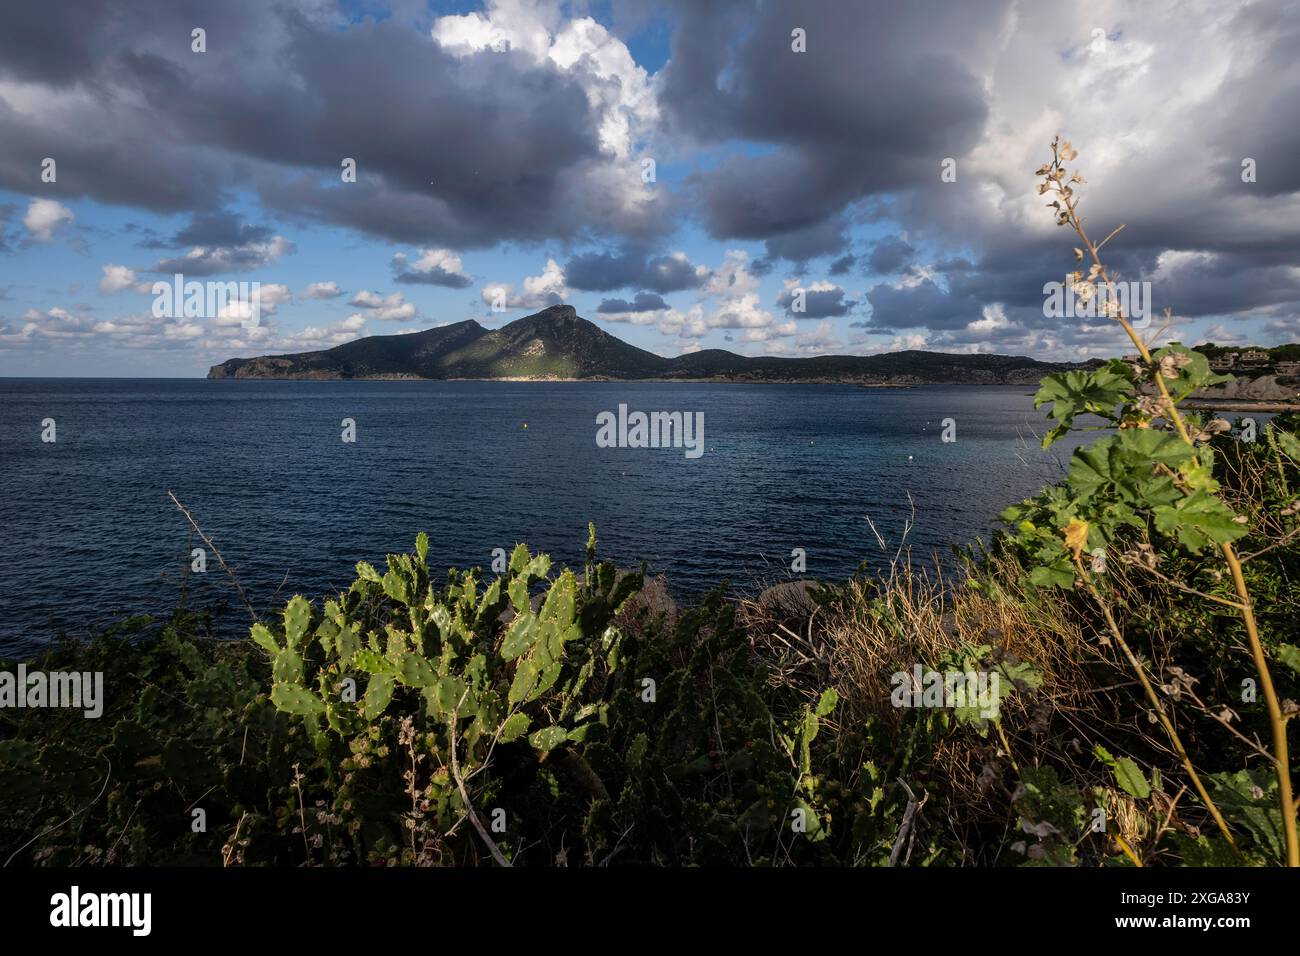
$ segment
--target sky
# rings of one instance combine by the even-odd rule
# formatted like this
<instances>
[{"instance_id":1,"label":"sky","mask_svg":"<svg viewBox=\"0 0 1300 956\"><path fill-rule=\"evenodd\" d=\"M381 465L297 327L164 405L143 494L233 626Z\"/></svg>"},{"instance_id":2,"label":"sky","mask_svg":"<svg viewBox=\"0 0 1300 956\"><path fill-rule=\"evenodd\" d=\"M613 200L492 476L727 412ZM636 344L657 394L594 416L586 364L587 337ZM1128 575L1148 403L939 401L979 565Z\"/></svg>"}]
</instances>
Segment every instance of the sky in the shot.
<instances>
[{"instance_id":1,"label":"sky","mask_svg":"<svg viewBox=\"0 0 1300 956\"><path fill-rule=\"evenodd\" d=\"M709 347L756 355L872 354L912 348L1074 360L1133 351L1111 321L1052 314L1043 288L1074 269L1074 234L1056 226L1034 177L1058 134L1076 150L1085 225L1097 240L1123 223L1104 256L1125 282L1149 282L1157 340L1268 345L1300 340L1300 5L1282 0L1095 2L792 0L391 0L6 0L0 16L0 375L197 376L226 358L324 349L365 335L405 333L473 318L490 329L562 301L616 336L667 357ZM161 308L154 282L258 282L260 311L256 324L239 302L206 316Z\"/></svg>"}]
</instances>

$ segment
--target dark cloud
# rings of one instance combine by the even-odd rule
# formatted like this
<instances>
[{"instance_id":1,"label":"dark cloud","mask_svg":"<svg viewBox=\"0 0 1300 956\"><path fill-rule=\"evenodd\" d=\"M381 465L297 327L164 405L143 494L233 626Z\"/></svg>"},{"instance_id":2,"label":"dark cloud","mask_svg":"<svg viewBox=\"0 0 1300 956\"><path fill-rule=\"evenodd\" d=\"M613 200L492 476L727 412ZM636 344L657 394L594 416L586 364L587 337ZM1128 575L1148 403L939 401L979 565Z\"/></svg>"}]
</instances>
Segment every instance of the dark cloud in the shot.
<instances>
[{"instance_id":1,"label":"dark cloud","mask_svg":"<svg viewBox=\"0 0 1300 956\"><path fill-rule=\"evenodd\" d=\"M582 291L606 292L627 288L641 288L664 294L698 288L703 278L697 267L684 257L664 255L650 257L641 249L627 247L616 253L586 253L571 258L564 266L566 282L570 288Z\"/></svg>"},{"instance_id":2,"label":"dark cloud","mask_svg":"<svg viewBox=\"0 0 1300 956\"><path fill-rule=\"evenodd\" d=\"M899 236L889 236L874 243L867 260L868 270L874 274L889 274L897 272L912 261L916 250Z\"/></svg>"},{"instance_id":3,"label":"dark cloud","mask_svg":"<svg viewBox=\"0 0 1300 956\"><path fill-rule=\"evenodd\" d=\"M440 265L425 269L412 268L404 254L396 254L392 261L395 282L406 284L424 284L456 289L466 288L472 284L473 278L463 273L450 271Z\"/></svg>"},{"instance_id":4,"label":"dark cloud","mask_svg":"<svg viewBox=\"0 0 1300 956\"><path fill-rule=\"evenodd\" d=\"M788 287L777 296L777 304L784 308L789 316L799 319L820 319L844 316L857 304L853 301L845 299L845 290L837 286L830 289L803 289L803 311L795 311L797 287Z\"/></svg>"},{"instance_id":5,"label":"dark cloud","mask_svg":"<svg viewBox=\"0 0 1300 956\"><path fill-rule=\"evenodd\" d=\"M566 282L571 288L583 291L609 291L639 285L645 270L645 256L635 251L625 250L619 253L586 253L571 258L564 266Z\"/></svg>"},{"instance_id":6,"label":"dark cloud","mask_svg":"<svg viewBox=\"0 0 1300 956\"><path fill-rule=\"evenodd\" d=\"M489 246L501 240L541 240L587 232L653 236L665 230L668 202L633 208L617 200L625 187L608 176L608 157L600 151L599 121L576 74L514 52L454 56L421 32L390 20L343 24L323 6L297 10L241 0L215 5L185 0L161 5L143 0L113 0L111 16L97 3L20 3L6 5L6 24L0 42L0 75L61 88L65 93L43 110L20 113L0 98L0 187L29 193L39 181L40 159L50 155L59 162L59 179L48 191L61 199L84 197L159 211L191 211L215 217L235 190L254 189L266 207L303 220L346 226L397 241L463 248ZM201 22L207 30L207 54L190 51L190 29ZM338 175L345 156L357 160L357 183L343 183Z\"/></svg>"},{"instance_id":7,"label":"dark cloud","mask_svg":"<svg viewBox=\"0 0 1300 956\"><path fill-rule=\"evenodd\" d=\"M834 253L825 230L827 222L864 197L913 186L934 176L941 157L962 157L978 142L987 113L984 88L972 65L979 51L995 43L1006 1L981 0L956 6L935 2L872 5L869 12L848 0L812 0L799 5L797 13L785 5L746 0L702 4L682 1L671 61L663 75L663 103L674 126L703 140L745 139L775 148L757 155L735 155L694 178L707 228L715 238L767 239L770 255L808 255L800 234L821 236L821 253ZM794 25L806 30L808 53L792 53L790 33Z\"/></svg>"},{"instance_id":8,"label":"dark cloud","mask_svg":"<svg viewBox=\"0 0 1300 956\"><path fill-rule=\"evenodd\" d=\"M197 276L252 271L279 260L282 256L296 251L295 244L278 236L266 241L234 246L196 246L184 255L161 260L149 271L165 274L182 273Z\"/></svg>"},{"instance_id":9,"label":"dark cloud","mask_svg":"<svg viewBox=\"0 0 1300 956\"><path fill-rule=\"evenodd\" d=\"M857 261L857 257L852 254L847 254L831 262L829 271L830 275L835 276L844 275L850 272Z\"/></svg>"},{"instance_id":10,"label":"dark cloud","mask_svg":"<svg viewBox=\"0 0 1300 956\"><path fill-rule=\"evenodd\" d=\"M1294 116L1300 99L1300 70L1296 69L1297 51L1300 47L1300 9L1293 3L1256 3L1237 10L1230 28L1251 38L1255 69L1232 77L1220 93L1225 103L1250 104L1250 109L1227 109L1222 112L1223 127L1213 143L1222 156L1216 166L1223 188L1244 195L1274 197L1300 190L1300 122L1277 122L1277 117ZM1256 175L1254 183L1242 183L1242 161L1248 158L1255 161Z\"/></svg>"},{"instance_id":11,"label":"dark cloud","mask_svg":"<svg viewBox=\"0 0 1300 956\"><path fill-rule=\"evenodd\" d=\"M846 242L844 222L838 218L832 218L767 239L766 244L767 259L782 259L801 264L811 259L838 254L844 249Z\"/></svg>"},{"instance_id":12,"label":"dark cloud","mask_svg":"<svg viewBox=\"0 0 1300 956\"><path fill-rule=\"evenodd\" d=\"M642 292L636 295L632 301L621 299L607 299L602 301L597 308L597 314L616 314L668 310L669 306L660 295L652 293Z\"/></svg>"},{"instance_id":13,"label":"dark cloud","mask_svg":"<svg viewBox=\"0 0 1300 956\"><path fill-rule=\"evenodd\" d=\"M0 254L9 253L12 249L10 243L16 238L9 233L11 220L15 218L18 208L14 203L0 203Z\"/></svg>"},{"instance_id":14,"label":"dark cloud","mask_svg":"<svg viewBox=\"0 0 1300 956\"><path fill-rule=\"evenodd\" d=\"M255 226L243 222L239 215L231 213L218 213L196 216L187 227L179 231L173 238L173 244L178 246L199 245L244 246L269 239L273 234L273 230L265 226Z\"/></svg>"}]
</instances>

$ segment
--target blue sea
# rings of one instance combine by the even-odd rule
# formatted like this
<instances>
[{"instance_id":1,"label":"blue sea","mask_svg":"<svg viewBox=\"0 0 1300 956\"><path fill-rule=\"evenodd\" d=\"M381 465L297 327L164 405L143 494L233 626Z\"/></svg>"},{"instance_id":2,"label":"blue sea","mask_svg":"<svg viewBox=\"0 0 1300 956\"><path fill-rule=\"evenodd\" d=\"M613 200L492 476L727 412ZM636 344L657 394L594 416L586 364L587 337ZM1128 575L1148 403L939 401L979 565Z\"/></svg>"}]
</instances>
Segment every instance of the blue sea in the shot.
<instances>
[{"instance_id":1,"label":"blue sea","mask_svg":"<svg viewBox=\"0 0 1300 956\"><path fill-rule=\"evenodd\" d=\"M417 531L429 533L431 568L490 566L493 550L523 541L571 566L581 566L588 520L597 524L600 554L630 568L645 560L682 600L727 580L741 592L797 577L845 579L861 565L884 566L901 543L928 564L996 528L998 510L1060 477L1071 443L1040 451L1043 416L1032 409L1031 387L944 386L872 390L850 386L649 383L379 382L4 379L0 392L0 654L27 653L62 633L83 635L127 614L165 614L177 604L190 549L201 545L166 493L173 490L216 545L260 611L301 592L315 599L348 586L358 559L380 564L386 552L411 550ZM622 404L632 411L703 412L705 453L690 459L681 448L597 448L596 416ZM231 635L245 633L247 617L211 553L206 573L190 577L187 606L232 605L219 619ZM793 549L806 552L806 573L791 571ZM955 420L956 442L940 440L944 418ZM43 420L54 419L55 442L42 442ZM355 421L355 442L342 441L344 418ZM882 551L870 522L887 542Z\"/></svg>"}]
</instances>

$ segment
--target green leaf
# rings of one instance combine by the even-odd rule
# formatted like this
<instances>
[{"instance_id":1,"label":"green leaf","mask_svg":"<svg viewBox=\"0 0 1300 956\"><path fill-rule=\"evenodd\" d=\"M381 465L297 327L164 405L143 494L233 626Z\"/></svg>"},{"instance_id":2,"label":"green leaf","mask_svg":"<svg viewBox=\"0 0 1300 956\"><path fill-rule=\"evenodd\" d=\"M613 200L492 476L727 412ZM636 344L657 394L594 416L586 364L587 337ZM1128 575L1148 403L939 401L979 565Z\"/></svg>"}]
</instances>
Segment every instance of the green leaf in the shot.
<instances>
[{"instance_id":1,"label":"green leaf","mask_svg":"<svg viewBox=\"0 0 1300 956\"><path fill-rule=\"evenodd\" d=\"M512 742L518 738L528 729L531 719L526 713L518 712L509 717L502 725L499 740L504 743Z\"/></svg>"},{"instance_id":2,"label":"green leaf","mask_svg":"<svg viewBox=\"0 0 1300 956\"><path fill-rule=\"evenodd\" d=\"M284 613L284 623L286 638L286 642L289 647L296 647L301 643L308 630L311 616L311 604L300 595L295 595L286 606Z\"/></svg>"},{"instance_id":3,"label":"green leaf","mask_svg":"<svg viewBox=\"0 0 1300 956\"><path fill-rule=\"evenodd\" d=\"M511 555L508 567L509 571L515 574L523 572L530 559L529 553L527 547L522 543L518 543L514 549Z\"/></svg>"},{"instance_id":4,"label":"green leaf","mask_svg":"<svg viewBox=\"0 0 1300 956\"><path fill-rule=\"evenodd\" d=\"M407 579L390 569L383 577L382 582L385 593L394 600L404 605L410 605L410 597Z\"/></svg>"},{"instance_id":5,"label":"green leaf","mask_svg":"<svg viewBox=\"0 0 1300 956\"><path fill-rule=\"evenodd\" d=\"M257 623L252 626L251 633L252 640L271 654L276 654L280 648L274 637L268 629L262 623Z\"/></svg>"},{"instance_id":6,"label":"green leaf","mask_svg":"<svg viewBox=\"0 0 1300 956\"><path fill-rule=\"evenodd\" d=\"M508 693L508 702L513 705L525 698L536 683L540 668L536 663L530 660L521 660L517 665L515 675Z\"/></svg>"},{"instance_id":7,"label":"green leaf","mask_svg":"<svg viewBox=\"0 0 1300 956\"><path fill-rule=\"evenodd\" d=\"M422 531L417 534L415 546L417 554L422 565L426 564L429 540L427 533Z\"/></svg>"},{"instance_id":8,"label":"green leaf","mask_svg":"<svg viewBox=\"0 0 1300 956\"><path fill-rule=\"evenodd\" d=\"M1278 797L1278 784L1276 776L1271 770L1261 768L1253 770L1241 770L1234 774L1222 773L1209 775L1214 789L1213 797L1223 813L1232 824L1242 826L1250 833L1258 847L1268 853L1278 864L1283 860L1284 832Z\"/></svg>"},{"instance_id":9,"label":"green leaf","mask_svg":"<svg viewBox=\"0 0 1300 956\"><path fill-rule=\"evenodd\" d=\"M353 657L357 652L360 645L355 630L355 626L349 623L341 626L335 638L335 642L338 658L342 663L347 664L351 662Z\"/></svg>"},{"instance_id":10,"label":"green leaf","mask_svg":"<svg viewBox=\"0 0 1300 956\"><path fill-rule=\"evenodd\" d=\"M1273 439L1283 452L1295 462L1300 465L1300 438L1289 432L1275 428L1271 428L1270 433Z\"/></svg>"},{"instance_id":11,"label":"green leaf","mask_svg":"<svg viewBox=\"0 0 1300 956\"><path fill-rule=\"evenodd\" d=\"M1233 380L1232 376L1215 374L1210 368L1208 358L1203 354L1176 343L1152 353L1152 358L1157 364L1165 357L1171 355L1186 356L1187 362L1172 378L1166 376L1165 381L1172 397L1177 403L1197 389Z\"/></svg>"},{"instance_id":12,"label":"green leaf","mask_svg":"<svg viewBox=\"0 0 1300 956\"><path fill-rule=\"evenodd\" d=\"M438 680L428 660L421 655L413 651L409 651L402 657L399 676L402 683L408 686L423 688L431 686Z\"/></svg>"},{"instance_id":13,"label":"green leaf","mask_svg":"<svg viewBox=\"0 0 1300 956\"><path fill-rule=\"evenodd\" d=\"M1200 489L1171 505L1158 506L1153 511L1157 530L1166 535L1176 535L1180 543L1194 553L1211 543L1218 544L1232 541L1247 534L1249 529L1246 524L1234 521L1234 514L1221 500Z\"/></svg>"},{"instance_id":14,"label":"green leaf","mask_svg":"<svg viewBox=\"0 0 1300 956\"><path fill-rule=\"evenodd\" d=\"M372 721L383 713L391 700L394 688L394 677L389 674L372 674L365 693L363 703L363 716L368 720Z\"/></svg>"},{"instance_id":15,"label":"green leaf","mask_svg":"<svg viewBox=\"0 0 1300 956\"><path fill-rule=\"evenodd\" d=\"M529 561L525 569L526 575L531 578L541 578L545 577L549 570L551 565L551 560L549 556L544 554L540 554Z\"/></svg>"},{"instance_id":16,"label":"green leaf","mask_svg":"<svg viewBox=\"0 0 1300 956\"><path fill-rule=\"evenodd\" d=\"M1117 436L1119 449L1126 457L1126 463L1134 466L1151 463L1160 463L1174 469L1193 456L1193 450L1174 432L1132 428L1120 430Z\"/></svg>"},{"instance_id":17,"label":"green leaf","mask_svg":"<svg viewBox=\"0 0 1300 956\"><path fill-rule=\"evenodd\" d=\"M537 636L537 618L530 610L518 615L508 628L500 651L502 658L508 662L522 655L531 647Z\"/></svg>"},{"instance_id":18,"label":"green leaf","mask_svg":"<svg viewBox=\"0 0 1300 956\"><path fill-rule=\"evenodd\" d=\"M479 602L478 607L476 612L477 616L482 617L488 613L501 599L501 579L497 578L486 588Z\"/></svg>"},{"instance_id":19,"label":"green leaf","mask_svg":"<svg viewBox=\"0 0 1300 956\"><path fill-rule=\"evenodd\" d=\"M549 751L567 740L568 732L562 727L553 725L538 730L529 737L530 744L538 750Z\"/></svg>"},{"instance_id":20,"label":"green leaf","mask_svg":"<svg viewBox=\"0 0 1300 956\"><path fill-rule=\"evenodd\" d=\"M509 598L517 613L521 614L531 609L527 583L523 577L515 577L509 582L508 589Z\"/></svg>"},{"instance_id":21,"label":"green leaf","mask_svg":"<svg viewBox=\"0 0 1300 956\"><path fill-rule=\"evenodd\" d=\"M1149 797L1150 793L1150 786L1145 775L1139 766L1131 759L1127 757L1121 757L1116 760L1113 770L1118 785L1132 796L1142 799Z\"/></svg>"},{"instance_id":22,"label":"green leaf","mask_svg":"<svg viewBox=\"0 0 1300 956\"><path fill-rule=\"evenodd\" d=\"M286 647L275 654L272 667L273 681L277 683L290 683L301 684L303 677L303 659L293 647Z\"/></svg>"},{"instance_id":23,"label":"green leaf","mask_svg":"<svg viewBox=\"0 0 1300 956\"><path fill-rule=\"evenodd\" d=\"M462 679L453 675L447 675L438 681L436 687L436 694L438 705L442 713L449 714L461 705L466 691L466 684ZM474 706L471 700L469 712L472 712Z\"/></svg>"},{"instance_id":24,"label":"green leaf","mask_svg":"<svg viewBox=\"0 0 1300 956\"><path fill-rule=\"evenodd\" d=\"M527 695L526 700L536 700L552 686L558 678L563 666L563 662L555 662L549 665L542 667L536 683Z\"/></svg>"},{"instance_id":25,"label":"green leaf","mask_svg":"<svg viewBox=\"0 0 1300 956\"><path fill-rule=\"evenodd\" d=\"M1077 415L1089 413L1114 421L1116 407L1130 396L1132 389L1131 372L1123 362L1113 361L1093 372L1078 370L1048 376L1043 380L1034 400L1035 408L1051 404L1050 416L1060 424L1044 440L1044 447L1048 447L1071 427Z\"/></svg>"},{"instance_id":26,"label":"green leaf","mask_svg":"<svg viewBox=\"0 0 1300 956\"><path fill-rule=\"evenodd\" d=\"M1034 567L1030 570L1029 579L1034 586L1044 588L1057 587L1069 589L1074 585L1075 571L1068 561L1063 560L1050 565L1042 565Z\"/></svg>"},{"instance_id":27,"label":"green leaf","mask_svg":"<svg viewBox=\"0 0 1300 956\"><path fill-rule=\"evenodd\" d=\"M299 684L277 683L272 686L271 701L280 711L305 716L323 713L325 706L323 701L313 693Z\"/></svg>"},{"instance_id":28,"label":"green leaf","mask_svg":"<svg viewBox=\"0 0 1300 956\"><path fill-rule=\"evenodd\" d=\"M371 674L393 674L395 670L394 663L380 653L368 648L360 648L353 656L353 661L358 668L364 672Z\"/></svg>"},{"instance_id":29,"label":"green leaf","mask_svg":"<svg viewBox=\"0 0 1300 956\"><path fill-rule=\"evenodd\" d=\"M356 564L355 568L359 578L369 582L380 583L382 579L374 567L369 562L361 561Z\"/></svg>"},{"instance_id":30,"label":"green leaf","mask_svg":"<svg viewBox=\"0 0 1300 956\"><path fill-rule=\"evenodd\" d=\"M540 612L540 617L555 619L566 624L574 620L576 592L576 578L571 571L566 570L551 586Z\"/></svg>"},{"instance_id":31,"label":"green leaf","mask_svg":"<svg viewBox=\"0 0 1300 956\"><path fill-rule=\"evenodd\" d=\"M826 717L834 710L838 703L838 694L836 690L832 688L826 690L822 693L815 709L815 713L817 717Z\"/></svg>"},{"instance_id":32,"label":"green leaf","mask_svg":"<svg viewBox=\"0 0 1300 956\"><path fill-rule=\"evenodd\" d=\"M1277 658L1286 666L1300 676L1300 647L1286 643L1279 645L1276 654Z\"/></svg>"}]
</instances>

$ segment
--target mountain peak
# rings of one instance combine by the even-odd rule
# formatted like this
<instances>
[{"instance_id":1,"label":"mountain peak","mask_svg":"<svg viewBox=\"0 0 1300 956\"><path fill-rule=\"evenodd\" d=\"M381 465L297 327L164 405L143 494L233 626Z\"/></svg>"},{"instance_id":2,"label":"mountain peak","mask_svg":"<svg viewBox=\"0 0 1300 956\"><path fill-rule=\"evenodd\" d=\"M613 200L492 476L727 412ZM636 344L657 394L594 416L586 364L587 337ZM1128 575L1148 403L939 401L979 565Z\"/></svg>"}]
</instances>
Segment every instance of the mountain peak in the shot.
<instances>
[{"instance_id":1,"label":"mountain peak","mask_svg":"<svg viewBox=\"0 0 1300 956\"><path fill-rule=\"evenodd\" d=\"M559 303L490 331L472 319L415 333L363 337L323 351L231 360L211 368L210 378L320 378L712 380L716 381L901 383L948 382L1029 384L1060 368L1028 359L993 355L945 355L937 353L906 352L874 356L823 356L814 358L748 357L719 349L704 350L669 359L627 343L579 315L573 306Z\"/></svg>"},{"instance_id":2,"label":"mountain peak","mask_svg":"<svg viewBox=\"0 0 1300 956\"><path fill-rule=\"evenodd\" d=\"M576 309L572 305L558 304L546 308L538 312L521 318L509 324L514 325L522 323L528 325L547 325L567 323L579 319Z\"/></svg>"}]
</instances>

